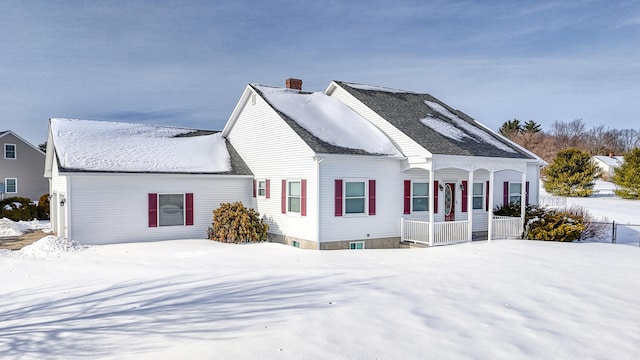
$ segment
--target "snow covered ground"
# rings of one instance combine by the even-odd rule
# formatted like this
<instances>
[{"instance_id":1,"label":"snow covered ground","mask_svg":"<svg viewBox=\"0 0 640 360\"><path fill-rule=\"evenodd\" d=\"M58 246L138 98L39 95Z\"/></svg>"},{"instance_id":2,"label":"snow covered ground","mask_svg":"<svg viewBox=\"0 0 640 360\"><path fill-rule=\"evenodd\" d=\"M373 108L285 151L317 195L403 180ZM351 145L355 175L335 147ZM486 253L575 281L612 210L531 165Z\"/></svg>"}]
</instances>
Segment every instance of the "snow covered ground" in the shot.
<instances>
[{"instance_id":1,"label":"snow covered ground","mask_svg":"<svg viewBox=\"0 0 640 360\"><path fill-rule=\"evenodd\" d=\"M17 252L0 251L0 358L17 359L229 359L521 359L637 359L640 353L640 313L637 306L640 295L640 252L638 232L629 233L629 239L617 245L596 242L562 243L510 240L472 243L434 248L349 251L310 251L268 243L244 245L223 244L205 240L183 240L84 247L69 241L49 236ZM639 222L640 202L629 202L601 193L591 198L572 200L592 208L593 215L621 222Z\"/></svg>"}]
</instances>

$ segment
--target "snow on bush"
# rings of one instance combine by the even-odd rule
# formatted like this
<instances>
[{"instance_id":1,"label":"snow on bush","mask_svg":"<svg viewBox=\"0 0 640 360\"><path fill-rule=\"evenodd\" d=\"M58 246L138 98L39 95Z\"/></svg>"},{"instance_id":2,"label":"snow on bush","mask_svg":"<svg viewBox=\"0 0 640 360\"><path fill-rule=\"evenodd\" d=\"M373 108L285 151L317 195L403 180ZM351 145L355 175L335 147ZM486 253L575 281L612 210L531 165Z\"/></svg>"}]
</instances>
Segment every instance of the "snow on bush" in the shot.
<instances>
[{"instance_id":1,"label":"snow on bush","mask_svg":"<svg viewBox=\"0 0 640 360\"><path fill-rule=\"evenodd\" d=\"M87 247L79 244L73 240L65 238L49 235L27 246L18 251L23 255L37 257L44 257L57 256L69 252L78 251Z\"/></svg>"}]
</instances>

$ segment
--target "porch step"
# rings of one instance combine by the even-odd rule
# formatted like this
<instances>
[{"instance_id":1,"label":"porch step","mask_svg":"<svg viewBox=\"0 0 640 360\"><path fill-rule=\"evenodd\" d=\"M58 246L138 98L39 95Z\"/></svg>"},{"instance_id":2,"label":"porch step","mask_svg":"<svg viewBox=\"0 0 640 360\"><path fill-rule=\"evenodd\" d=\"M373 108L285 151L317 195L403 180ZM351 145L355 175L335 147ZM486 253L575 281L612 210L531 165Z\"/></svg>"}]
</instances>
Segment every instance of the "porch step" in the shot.
<instances>
[{"instance_id":1,"label":"porch step","mask_svg":"<svg viewBox=\"0 0 640 360\"><path fill-rule=\"evenodd\" d=\"M428 244L420 243L416 243L408 241L404 241L400 242L400 247L403 248L428 248L429 246Z\"/></svg>"}]
</instances>

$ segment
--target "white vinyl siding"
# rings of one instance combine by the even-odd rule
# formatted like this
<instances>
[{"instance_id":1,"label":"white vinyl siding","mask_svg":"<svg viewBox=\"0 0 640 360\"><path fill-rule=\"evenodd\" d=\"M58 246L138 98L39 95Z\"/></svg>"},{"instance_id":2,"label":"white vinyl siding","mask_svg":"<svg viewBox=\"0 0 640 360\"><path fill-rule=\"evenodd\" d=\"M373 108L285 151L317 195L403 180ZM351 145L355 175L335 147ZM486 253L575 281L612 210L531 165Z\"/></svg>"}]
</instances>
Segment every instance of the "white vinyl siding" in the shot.
<instances>
[{"instance_id":1,"label":"white vinyl siding","mask_svg":"<svg viewBox=\"0 0 640 360\"><path fill-rule=\"evenodd\" d=\"M185 239L205 239L212 222L212 213L221 203L240 201L244 204L251 204L252 179L248 177L230 176L151 174L74 174L68 178L69 190L65 207L69 213L69 237L82 243L95 244ZM169 194L194 193L194 226L170 226L148 227L148 197L148 193ZM95 209L100 209L100 214L96 213Z\"/></svg>"}]
</instances>

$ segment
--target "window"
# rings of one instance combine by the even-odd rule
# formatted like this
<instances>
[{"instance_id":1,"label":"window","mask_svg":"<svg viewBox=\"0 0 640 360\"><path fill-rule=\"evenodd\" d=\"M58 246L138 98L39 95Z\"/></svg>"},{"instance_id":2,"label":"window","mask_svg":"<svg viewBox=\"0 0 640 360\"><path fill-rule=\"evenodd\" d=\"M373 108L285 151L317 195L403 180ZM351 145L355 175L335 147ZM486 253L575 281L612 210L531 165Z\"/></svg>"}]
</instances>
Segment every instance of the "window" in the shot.
<instances>
[{"instance_id":1,"label":"window","mask_svg":"<svg viewBox=\"0 0 640 360\"><path fill-rule=\"evenodd\" d=\"M513 203L520 204L521 198L522 187L521 183L509 183L509 203Z\"/></svg>"},{"instance_id":2,"label":"window","mask_svg":"<svg viewBox=\"0 0 640 360\"><path fill-rule=\"evenodd\" d=\"M483 209L484 188L484 184L482 183L474 183L473 186L473 190L472 199L473 209Z\"/></svg>"},{"instance_id":3,"label":"window","mask_svg":"<svg viewBox=\"0 0 640 360\"><path fill-rule=\"evenodd\" d=\"M17 179L15 178L6 178L5 181L5 192L8 193L17 193Z\"/></svg>"},{"instance_id":4,"label":"window","mask_svg":"<svg viewBox=\"0 0 640 360\"><path fill-rule=\"evenodd\" d=\"M184 194L158 194L158 220L159 226L173 226L184 225Z\"/></svg>"},{"instance_id":5,"label":"window","mask_svg":"<svg viewBox=\"0 0 640 360\"><path fill-rule=\"evenodd\" d=\"M365 214L366 196L366 185L364 181L345 181L345 195L344 199L345 205L345 214Z\"/></svg>"},{"instance_id":6,"label":"window","mask_svg":"<svg viewBox=\"0 0 640 360\"><path fill-rule=\"evenodd\" d=\"M292 245L293 247L300 248L300 242L296 240L293 240Z\"/></svg>"},{"instance_id":7,"label":"window","mask_svg":"<svg viewBox=\"0 0 640 360\"><path fill-rule=\"evenodd\" d=\"M350 242L349 245L349 249L352 250L358 250L365 249L365 245L363 241L359 241L357 242Z\"/></svg>"},{"instance_id":8,"label":"window","mask_svg":"<svg viewBox=\"0 0 640 360\"><path fill-rule=\"evenodd\" d=\"M300 181L289 181L287 184L287 212L300 213L301 209L301 185Z\"/></svg>"},{"instance_id":9,"label":"window","mask_svg":"<svg viewBox=\"0 0 640 360\"><path fill-rule=\"evenodd\" d=\"M257 195L260 197L265 197L266 195L266 181L264 180L258 180L257 185Z\"/></svg>"},{"instance_id":10,"label":"window","mask_svg":"<svg viewBox=\"0 0 640 360\"><path fill-rule=\"evenodd\" d=\"M4 155L5 159L16 159L16 145L14 144L4 144Z\"/></svg>"},{"instance_id":11,"label":"window","mask_svg":"<svg viewBox=\"0 0 640 360\"><path fill-rule=\"evenodd\" d=\"M425 182L413 182L412 185L412 212L426 211L430 210L429 209L429 184Z\"/></svg>"}]
</instances>

